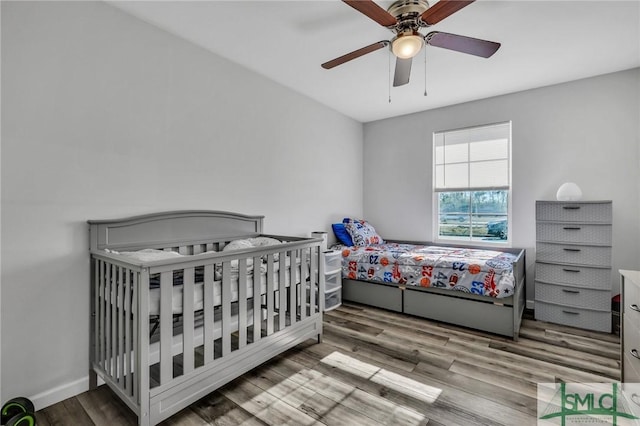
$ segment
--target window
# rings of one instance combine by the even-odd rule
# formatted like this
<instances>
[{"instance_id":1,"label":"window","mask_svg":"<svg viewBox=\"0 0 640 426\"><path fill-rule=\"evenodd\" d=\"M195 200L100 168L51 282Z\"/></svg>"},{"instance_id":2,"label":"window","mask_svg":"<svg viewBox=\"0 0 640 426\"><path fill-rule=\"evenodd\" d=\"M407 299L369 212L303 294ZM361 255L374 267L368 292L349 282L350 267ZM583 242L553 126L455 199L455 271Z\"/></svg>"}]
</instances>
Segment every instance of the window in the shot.
<instances>
[{"instance_id":1,"label":"window","mask_svg":"<svg viewBox=\"0 0 640 426\"><path fill-rule=\"evenodd\" d=\"M439 132L433 134L433 165L435 236L436 241L457 242L463 241L507 245L511 240L510 223L511 187L511 122Z\"/></svg>"}]
</instances>

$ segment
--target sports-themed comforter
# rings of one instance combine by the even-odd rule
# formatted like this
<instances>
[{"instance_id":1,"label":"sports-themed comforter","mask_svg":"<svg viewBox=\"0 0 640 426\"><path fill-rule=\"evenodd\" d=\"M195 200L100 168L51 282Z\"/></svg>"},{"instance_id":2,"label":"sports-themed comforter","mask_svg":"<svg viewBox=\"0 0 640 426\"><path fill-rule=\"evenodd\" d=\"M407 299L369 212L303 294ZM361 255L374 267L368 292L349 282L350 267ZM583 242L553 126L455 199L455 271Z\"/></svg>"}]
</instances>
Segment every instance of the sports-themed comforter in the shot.
<instances>
[{"instance_id":1,"label":"sports-themed comforter","mask_svg":"<svg viewBox=\"0 0 640 426\"><path fill-rule=\"evenodd\" d=\"M375 281L454 290L500 298L511 296L514 290L514 281L512 263L517 257L513 254L490 250L413 245L409 244L388 243L361 247L344 247L342 251L343 257L343 277L351 279Z\"/></svg>"}]
</instances>

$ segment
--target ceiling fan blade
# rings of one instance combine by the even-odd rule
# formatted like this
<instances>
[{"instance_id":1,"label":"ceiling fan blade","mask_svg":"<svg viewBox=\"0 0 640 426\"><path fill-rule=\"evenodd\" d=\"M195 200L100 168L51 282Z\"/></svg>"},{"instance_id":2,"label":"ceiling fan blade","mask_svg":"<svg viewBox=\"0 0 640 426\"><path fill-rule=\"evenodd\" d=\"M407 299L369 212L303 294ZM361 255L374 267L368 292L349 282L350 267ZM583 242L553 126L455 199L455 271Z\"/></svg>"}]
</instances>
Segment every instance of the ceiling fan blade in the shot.
<instances>
[{"instance_id":1,"label":"ceiling fan blade","mask_svg":"<svg viewBox=\"0 0 640 426\"><path fill-rule=\"evenodd\" d=\"M390 43L387 41L379 41L379 42L372 44L354 51L346 54L327 62L323 63L321 66L326 69L330 69L334 67L357 58L364 55L380 49L388 45Z\"/></svg>"},{"instance_id":2,"label":"ceiling fan blade","mask_svg":"<svg viewBox=\"0 0 640 426\"><path fill-rule=\"evenodd\" d=\"M428 26L433 25L437 23L475 1L476 0L440 0L429 8L420 16L420 20Z\"/></svg>"},{"instance_id":3,"label":"ceiling fan blade","mask_svg":"<svg viewBox=\"0 0 640 426\"><path fill-rule=\"evenodd\" d=\"M396 62L394 78L393 86L396 87L409 83L410 74L412 62L412 58L403 59L398 57L396 58Z\"/></svg>"},{"instance_id":4,"label":"ceiling fan blade","mask_svg":"<svg viewBox=\"0 0 640 426\"><path fill-rule=\"evenodd\" d=\"M343 0L343 2L347 4L381 25L387 27L391 27L397 24L397 19L392 15L372 1L370 0Z\"/></svg>"},{"instance_id":5,"label":"ceiling fan blade","mask_svg":"<svg viewBox=\"0 0 640 426\"><path fill-rule=\"evenodd\" d=\"M499 43L458 35L442 32L431 32L425 36L426 43L432 46L443 48L486 58L491 56L500 48L501 44Z\"/></svg>"}]
</instances>

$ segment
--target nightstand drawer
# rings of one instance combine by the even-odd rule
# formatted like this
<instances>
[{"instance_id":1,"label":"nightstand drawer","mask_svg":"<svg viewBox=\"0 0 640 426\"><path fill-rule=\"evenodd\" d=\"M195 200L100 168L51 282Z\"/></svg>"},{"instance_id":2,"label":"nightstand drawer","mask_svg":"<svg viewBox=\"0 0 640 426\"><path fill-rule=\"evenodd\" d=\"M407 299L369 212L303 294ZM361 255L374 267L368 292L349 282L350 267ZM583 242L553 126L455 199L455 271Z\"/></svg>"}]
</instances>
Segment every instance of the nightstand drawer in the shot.
<instances>
[{"instance_id":1,"label":"nightstand drawer","mask_svg":"<svg viewBox=\"0 0 640 426\"><path fill-rule=\"evenodd\" d=\"M342 252L339 250L324 251L324 265L325 269L324 270L325 274L330 274L334 273L342 268Z\"/></svg>"},{"instance_id":2,"label":"nightstand drawer","mask_svg":"<svg viewBox=\"0 0 640 426\"><path fill-rule=\"evenodd\" d=\"M611 231L611 225L583 224L557 223L552 223L538 222L536 229L536 237L538 241L555 242L562 242L586 244L607 245L611 245L612 232Z\"/></svg>"},{"instance_id":3,"label":"nightstand drawer","mask_svg":"<svg viewBox=\"0 0 640 426\"><path fill-rule=\"evenodd\" d=\"M573 222L600 223L611 223L612 219L612 203L608 202L601 203L561 202L536 202L536 219L540 221Z\"/></svg>"},{"instance_id":4,"label":"nightstand drawer","mask_svg":"<svg viewBox=\"0 0 640 426\"><path fill-rule=\"evenodd\" d=\"M327 293L341 287L342 283L342 273L343 272L339 271L338 272L328 275L325 276L325 292Z\"/></svg>"},{"instance_id":5,"label":"nightstand drawer","mask_svg":"<svg viewBox=\"0 0 640 426\"><path fill-rule=\"evenodd\" d=\"M582 328L611 333L611 314L610 310L604 311L599 311L572 307L559 305L543 302L536 300L535 305L535 319Z\"/></svg>"},{"instance_id":6,"label":"nightstand drawer","mask_svg":"<svg viewBox=\"0 0 640 426\"><path fill-rule=\"evenodd\" d=\"M325 293L325 312L336 308L341 305L342 301L342 296L341 289L338 288L334 291Z\"/></svg>"},{"instance_id":7,"label":"nightstand drawer","mask_svg":"<svg viewBox=\"0 0 640 426\"><path fill-rule=\"evenodd\" d=\"M609 290L611 287L611 270L608 268L593 268L582 266L572 266L544 263L536 263L535 279L545 282L562 283L588 288Z\"/></svg>"},{"instance_id":8,"label":"nightstand drawer","mask_svg":"<svg viewBox=\"0 0 640 426\"><path fill-rule=\"evenodd\" d=\"M539 242L537 245L536 259L541 262L548 262L574 264L583 265L599 266L608 267L611 263L611 247L586 246L582 246L566 244L552 244Z\"/></svg>"},{"instance_id":9,"label":"nightstand drawer","mask_svg":"<svg viewBox=\"0 0 640 426\"><path fill-rule=\"evenodd\" d=\"M563 286L535 281L535 295L536 301L540 301L581 308L600 310L606 310L610 309L611 302L610 295L610 290L597 290L568 286Z\"/></svg>"}]
</instances>

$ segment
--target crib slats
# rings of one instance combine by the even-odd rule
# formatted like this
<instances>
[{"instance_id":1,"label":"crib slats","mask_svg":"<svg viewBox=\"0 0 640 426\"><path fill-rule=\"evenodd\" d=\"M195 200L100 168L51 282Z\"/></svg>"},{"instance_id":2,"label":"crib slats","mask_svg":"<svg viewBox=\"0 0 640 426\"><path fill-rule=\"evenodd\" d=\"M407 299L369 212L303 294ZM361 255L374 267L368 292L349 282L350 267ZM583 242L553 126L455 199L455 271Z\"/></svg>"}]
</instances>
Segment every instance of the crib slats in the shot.
<instances>
[{"instance_id":1,"label":"crib slats","mask_svg":"<svg viewBox=\"0 0 640 426\"><path fill-rule=\"evenodd\" d=\"M253 271L253 341L255 344L261 337L262 323L261 325L262 316L261 303L262 299L261 290L261 281L260 258L254 258Z\"/></svg>"},{"instance_id":2,"label":"crib slats","mask_svg":"<svg viewBox=\"0 0 640 426\"><path fill-rule=\"evenodd\" d=\"M316 302L315 298L316 294L316 286L318 283L316 279L318 276L318 270L319 264L318 259L315 252L316 248L312 248L312 252L310 270L310 277L309 281L310 297L309 314L312 315L316 312Z\"/></svg>"},{"instance_id":3,"label":"crib slats","mask_svg":"<svg viewBox=\"0 0 640 426\"><path fill-rule=\"evenodd\" d=\"M279 292L279 326L278 330L283 330L286 325L286 318L287 302L286 295L287 289L286 285L287 267L286 262L287 256L287 252L280 252L279 257L280 262L279 273L279 282L278 286Z\"/></svg>"},{"instance_id":4,"label":"crib slats","mask_svg":"<svg viewBox=\"0 0 640 426\"><path fill-rule=\"evenodd\" d=\"M124 318L125 314L124 305L124 275L125 267L118 267L117 294L118 305L117 308L118 312L117 319L118 326L117 333L117 357L119 374L118 372L118 383L121 389L124 389L125 371L125 367L124 330Z\"/></svg>"},{"instance_id":5,"label":"crib slats","mask_svg":"<svg viewBox=\"0 0 640 426\"><path fill-rule=\"evenodd\" d=\"M106 300L105 307L106 316L105 321L105 331L104 335L105 341L105 349L104 368L107 374L111 375L111 316L112 308L111 310L112 302L112 282L111 273L112 271L111 264L107 264L106 269L105 296Z\"/></svg>"},{"instance_id":6,"label":"crib slats","mask_svg":"<svg viewBox=\"0 0 640 426\"><path fill-rule=\"evenodd\" d=\"M173 273L170 271L160 273L160 384L168 383L173 377L172 342L172 328L173 324L172 317L172 297Z\"/></svg>"},{"instance_id":7,"label":"crib slats","mask_svg":"<svg viewBox=\"0 0 640 426\"><path fill-rule=\"evenodd\" d=\"M194 368L194 310L194 282L195 268L185 268L184 273L183 298L183 374L190 373Z\"/></svg>"},{"instance_id":8,"label":"crib slats","mask_svg":"<svg viewBox=\"0 0 640 426\"><path fill-rule=\"evenodd\" d=\"M266 314L267 328L266 332L267 336L273 334L274 330L274 255L270 253L267 257L267 270L266 274L267 282L267 290L266 294L267 304L267 310Z\"/></svg>"},{"instance_id":9,"label":"crib slats","mask_svg":"<svg viewBox=\"0 0 640 426\"><path fill-rule=\"evenodd\" d=\"M222 298L222 355L223 357L227 355L231 352L231 269L230 262L228 261L223 262L223 270L221 286ZM245 273L246 271L246 261L244 258L245 264Z\"/></svg>"},{"instance_id":10,"label":"crib slats","mask_svg":"<svg viewBox=\"0 0 640 426\"><path fill-rule=\"evenodd\" d=\"M306 282L307 274L307 253L308 249L304 249L306 250L301 250L300 263L300 270L301 272L299 288L300 290L299 303L300 309L299 313L301 321L305 319L307 314L306 301L306 294L307 286Z\"/></svg>"},{"instance_id":11,"label":"crib slats","mask_svg":"<svg viewBox=\"0 0 640 426\"><path fill-rule=\"evenodd\" d=\"M295 250L291 250L290 281L289 291L290 321L291 326L296 322L297 310L296 290L297 284L297 265L298 257L301 251Z\"/></svg>"},{"instance_id":12,"label":"crib slats","mask_svg":"<svg viewBox=\"0 0 640 426\"><path fill-rule=\"evenodd\" d=\"M140 329L135 325L139 324L138 295L139 282L138 281L139 274L134 274L132 278L132 287L131 320L133 325L132 329L133 333L132 344L134 353L133 354L133 359L138 360L143 356L139 351L139 337ZM134 400L138 400L140 391L139 382L144 379L139 361L135 361L132 367L132 375L139 376L140 378L134 382L132 395ZM143 321L147 326L148 331L148 321ZM144 282L144 276L142 282ZM146 276L148 279L148 274Z\"/></svg>"},{"instance_id":13,"label":"crib slats","mask_svg":"<svg viewBox=\"0 0 640 426\"><path fill-rule=\"evenodd\" d=\"M131 320L132 316L131 309L131 284L132 274L130 270L126 268L125 272L124 295L124 304L123 308L124 322L124 335L125 343L124 348L125 352L124 361L124 373L125 375L124 388L128 396L132 395L131 389L132 375L131 358L132 344L131 346L132 338L131 331L132 325Z\"/></svg>"},{"instance_id":14,"label":"crib slats","mask_svg":"<svg viewBox=\"0 0 640 426\"><path fill-rule=\"evenodd\" d=\"M206 265L204 269L204 365L214 360L214 343L213 339L214 331L214 297L213 292L214 270L214 264Z\"/></svg>"},{"instance_id":15,"label":"crib slats","mask_svg":"<svg viewBox=\"0 0 640 426\"><path fill-rule=\"evenodd\" d=\"M246 346L247 336L247 284L247 259L239 259L239 266L238 289L238 337L239 341L238 348L240 349ZM258 260L260 259L253 259L254 264ZM253 277L259 279L259 275Z\"/></svg>"},{"instance_id":16,"label":"crib slats","mask_svg":"<svg viewBox=\"0 0 640 426\"><path fill-rule=\"evenodd\" d=\"M118 317L117 304L117 266L113 264L110 265L111 271L111 318L110 351L109 361L110 367L110 374L117 378L117 321Z\"/></svg>"},{"instance_id":17,"label":"crib slats","mask_svg":"<svg viewBox=\"0 0 640 426\"><path fill-rule=\"evenodd\" d=\"M96 309L97 316L96 320L98 323L96 330L97 330L96 343L96 362L104 369L105 350L104 333L104 325L105 303L104 299L105 293L105 265L104 261L99 261L98 268L98 275L99 273Z\"/></svg>"},{"instance_id":18,"label":"crib slats","mask_svg":"<svg viewBox=\"0 0 640 426\"><path fill-rule=\"evenodd\" d=\"M148 416L150 396L149 393L150 385L149 352L149 323L148 319L149 305L149 270L145 268L140 275L140 279L138 283L134 283L134 289L138 289L134 293L137 306L136 311L137 336L135 336L137 353L135 370L138 377L136 381L135 396L139 404L140 410L139 417L143 417Z\"/></svg>"}]
</instances>

